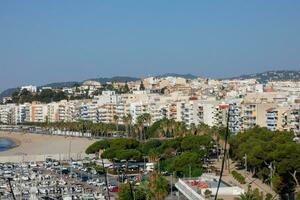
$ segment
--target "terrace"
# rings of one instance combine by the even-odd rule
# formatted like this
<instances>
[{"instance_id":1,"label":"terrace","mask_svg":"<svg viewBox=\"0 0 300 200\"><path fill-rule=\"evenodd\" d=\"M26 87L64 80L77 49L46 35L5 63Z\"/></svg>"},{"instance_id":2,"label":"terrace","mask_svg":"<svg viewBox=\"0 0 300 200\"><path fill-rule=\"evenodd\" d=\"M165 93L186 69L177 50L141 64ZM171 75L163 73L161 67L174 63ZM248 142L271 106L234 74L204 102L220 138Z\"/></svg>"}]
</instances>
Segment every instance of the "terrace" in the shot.
<instances>
[{"instance_id":1,"label":"terrace","mask_svg":"<svg viewBox=\"0 0 300 200\"><path fill-rule=\"evenodd\" d=\"M178 190L188 199L190 200L201 199L199 200L205 199L205 191L208 190L211 192L211 196L214 196L216 193L218 182L218 177L212 174L203 174L201 177L192 179L179 179L179 180L175 185ZM218 195L224 199L232 199L244 193L243 189L236 186L232 186L222 181L220 185L219 191Z\"/></svg>"}]
</instances>

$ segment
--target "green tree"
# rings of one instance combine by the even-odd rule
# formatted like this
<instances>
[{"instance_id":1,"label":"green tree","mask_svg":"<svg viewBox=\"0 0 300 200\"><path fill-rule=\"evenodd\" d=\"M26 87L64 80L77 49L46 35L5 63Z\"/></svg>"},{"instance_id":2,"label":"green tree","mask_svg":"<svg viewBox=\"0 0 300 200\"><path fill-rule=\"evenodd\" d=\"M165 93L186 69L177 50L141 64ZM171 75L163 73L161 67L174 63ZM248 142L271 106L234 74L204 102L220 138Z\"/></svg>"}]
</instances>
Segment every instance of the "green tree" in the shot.
<instances>
[{"instance_id":1,"label":"green tree","mask_svg":"<svg viewBox=\"0 0 300 200\"><path fill-rule=\"evenodd\" d=\"M117 132L118 130L118 123L119 117L116 115L114 115L113 117L113 121L115 124Z\"/></svg>"},{"instance_id":2,"label":"green tree","mask_svg":"<svg viewBox=\"0 0 300 200\"><path fill-rule=\"evenodd\" d=\"M132 185L130 186L128 182L127 184L122 184L120 188L120 192L118 194L118 199L121 200L133 200L131 199L140 200L146 200L147 198L147 194L146 190L141 187ZM131 187L131 189L129 188Z\"/></svg>"},{"instance_id":3,"label":"green tree","mask_svg":"<svg viewBox=\"0 0 300 200\"><path fill-rule=\"evenodd\" d=\"M178 177L182 177L185 176L187 177L191 175L193 177L197 176L201 176L202 172L202 166L199 154L198 154L194 152L184 152L180 155L175 157L172 162L171 165L171 167L169 171L174 171Z\"/></svg>"},{"instance_id":4,"label":"green tree","mask_svg":"<svg viewBox=\"0 0 300 200\"><path fill-rule=\"evenodd\" d=\"M127 138L130 134L130 129L132 118L133 117L129 114L125 116L124 115L122 119L125 126L126 132L125 130L126 134Z\"/></svg>"},{"instance_id":5,"label":"green tree","mask_svg":"<svg viewBox=\"0 0 300 200\"><path fill-rule=\"evenodd\" d=\"M159 174L155 172L151 173L148 182L149 180L148 187L149 191L148 196L151 198L149 199L162 200L168 195L168 191L169 187L168 182L164 177Z\"/></svg>"},{"instance_id":6,"label":"green tree","mask_svg":"<svg viewBox=\"0 0 300 200\"><path fill-rule=\"evenodd\" d=\"M145 87L143 82L142 80L139 88L139 90L145 90Z\"/></svg>"},{"instance_id":7,"label":"green tree","mask_svg":"<svg viewBox=\"0 0 300 200\"><path fill-rule=\"evenodd\" d=\"M123 91L125 93L129 93L130 91L127 81L126 80L125 85Z\"/></svg>"},{"instance_id":8,"label":"green tree","mask_svg":"<svg viewBox=\"0 0 300 200\"><path fill-rule=\"evenodd\" d=\"M139 151L135 149L127 149L123 150L119 150L115 152L117 153L115 153L117 159L122 160L126 160L126 168L128 171L128 160L132 159L139 160L141 159L141 155L140 151Z\"/></svg>"},{"instance_id":9,"label":"green tree","mask_svg":"<svg viewBox=\"0 0 300 200\"><path fill-rule=\"evenodd\" d=\"M240 160L243 164L245 153L247 156L247 164L248 170L252 171L255 176L257 176L265 182L269 183L273 182L273 188L277 193L282 194L293 192L295 189L299 188L299 184L300 156L300 146L293 141L293 134L289 132L271 131L265 128L255 127L230 138L230 153L233 159ZM273 173L276 168L274 176L270 177L270 169L269 167L272 162Z\"/></svg>"},{"instance_id":10,"label":"green tree","mask_svg":"<svg viewBox=\"0 0 300 200\"><path fill-rule=\"evenodd\" d=\"M108 149L110 146L110 142L107 140L100 140L102 141L98 141L89 146L86 150L86 153L89 154L97 153L100 149Z\"/></svg>"}]
</instances>

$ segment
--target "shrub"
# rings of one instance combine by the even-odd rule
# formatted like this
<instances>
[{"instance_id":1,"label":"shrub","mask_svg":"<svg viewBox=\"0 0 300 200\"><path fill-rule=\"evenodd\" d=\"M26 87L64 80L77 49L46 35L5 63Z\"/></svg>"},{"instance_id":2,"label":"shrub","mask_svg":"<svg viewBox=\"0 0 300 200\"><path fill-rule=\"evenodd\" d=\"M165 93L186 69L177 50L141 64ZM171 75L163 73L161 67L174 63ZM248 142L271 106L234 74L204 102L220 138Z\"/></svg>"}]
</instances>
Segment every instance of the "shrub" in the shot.
<instances>
[{"instance_id":1,"label":"shrub","mask_svg":"<svg viewBox=\"0 0 300 200\"><path fill-rule=\"evenodd\" d=\"M241 174L236 171L233 171L231 172L235 180L236 179L239 183L244 184L246 183L245 178L245 177L241 175Z\"/></svg>"},{"instance_id":2,"label":"shrub","mask_svg":"<svg viewBox=\"0 0 300 200\"><path fill-rule=\"evenodd\" d=\"M267 192L265 200L272 200L273 197L272 194L268 193Z\"/></svg>"}]
</instances>

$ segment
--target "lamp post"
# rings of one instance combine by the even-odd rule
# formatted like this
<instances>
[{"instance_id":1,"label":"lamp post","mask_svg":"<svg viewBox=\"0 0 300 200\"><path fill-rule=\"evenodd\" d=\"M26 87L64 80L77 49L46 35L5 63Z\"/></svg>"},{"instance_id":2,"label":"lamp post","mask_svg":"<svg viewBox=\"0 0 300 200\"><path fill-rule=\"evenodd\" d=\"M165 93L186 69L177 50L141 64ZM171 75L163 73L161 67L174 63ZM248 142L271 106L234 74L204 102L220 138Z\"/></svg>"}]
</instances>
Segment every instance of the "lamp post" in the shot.
<instances>
[{"instance_id":1,"label":"lamp post","mask_svg":"<svg viewBox=\"0 0 300 200\"><path fill-rule=\"evenodd\" d=\"M246 153L244 157L245 163L246 164L244 164L246 172L247 172L247 168L248 170L247 165L247 155Z\"/></svg>"},{"instance_id":2,"label":"lamp post","mask_svg":"<svg viewBox=\"0 0 300 200\"><path fill-rule=\"evenodd\" d=\"M272 178L275 170L275 167L273 163L271 162L268 167L270 170L270 175L269 173L270 179L270 184L272 190L273 188Z\"/></svg>"}]
</instances>

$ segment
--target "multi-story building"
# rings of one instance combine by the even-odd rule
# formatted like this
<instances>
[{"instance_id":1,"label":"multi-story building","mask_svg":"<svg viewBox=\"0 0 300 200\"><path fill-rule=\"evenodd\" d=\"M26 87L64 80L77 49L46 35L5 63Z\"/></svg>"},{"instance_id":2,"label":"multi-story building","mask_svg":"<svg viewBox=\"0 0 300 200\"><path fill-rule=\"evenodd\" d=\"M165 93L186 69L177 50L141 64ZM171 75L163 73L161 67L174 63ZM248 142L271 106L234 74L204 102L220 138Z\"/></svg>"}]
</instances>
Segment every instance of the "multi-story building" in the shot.
<instances>
[{"instance_id":1,"label":"multi-story building","mask_svg":"<svg viewBox=\"0 0 300 200\"><path fill-rule=\"evenodd\" d=\"M47 116L46 118L47 122L55 122L59 121L59 103L53 102L48 104L47 105Z\"/></svg>"},{"instance_id":2,"label":"multi-story building","mask_svg":"<svg viewBox=\"0 0 300 200\"><path fill-rule=\"evenodd\" d=\"M30 122L44 122L48 121L47 116L48 113L47 110L48 109L47 104L43 104L38 102L34 102L31 104L30 111Z\"/></svg>"},{"instance_id":3,"label":"multi-story building","mask_svg":"<svg viewBox=\"0 0 300 200\"><path fill-rule=\"evenodd\" d=\"M23 86L21 87L21 91L25 89L30 92L35 93L37 92L37 86L29 85L27 86Z\"/></svg>"},{"instance_id":4,"label":"multi-story building","mask_svg":"<svg viewBox=\"0 0 300 200\"><path fill-rule=\"evenodd\" d=\"M201 79L187 80L183 78L173 77L150 77L142 80L146 90L140 92L139 88L141 81L134 81L126 83L132 92L124 94L117 94L113 91L103 91L101 95L95 95L100 93L101 84L93 81L87 81L81 86L70 88L64 88L60 91L64 91L70 95L77 95L88 94L92 99L75 100L71 101L64 100L59 102L52 102L48 104L35 102L22 104L9 104L13 99L9 99L6 104L0 106L0 123L16 124L27 122L47 122L88 120L95 123L99 122L110 123L114 121L114 115L118 116L118 123L123 124L123 117L129 114L132 116L132 123L136 123L138 116L148 112L151 116L152 123L161 119L166 118L184 122L189 126L193 124L197 125L203 123L212 127L215 126L222 127L227 125L227 116L229 116L228 124L230 132L237 133L255 126L267 127L271 130L291 130L300 135L299 126L299 90L300 82L270 82L265 85L258 83L255 79L239 80L217 80ZM36 92L36 86L25 86L21 89L26 89L32 92ZM115 86L120 87L125 85L118 82ZM165 94L160 94L163 88Z\"/></svg>"},{"instance_id":5,"label":"multi-story building","mask_svg":"<svg viewBox=\"0 0 300 200\"><path fill-rule=\"evenodd\" d=\"M241 131L243 121L241 116L242 112L240 103L236 102L233 102L229 104L229 117L228 121L229 131L234 134L235 134Z\"/></svg>"},{"instance_id":6,"label":"multi-story building","mask_svg":"<svg viewBox=\"0 0 300 200\"><path fill-rule=\"evenodd\" d=\"M141 102L141 101L139 102L134 102L130 103L129 108L129 112L132 117L132 121L134 124L138 122L137 121L138 116L142 115L143 114L148 112L148 104L145 102Z\"/></svg>"},{"instance_id":7,"label":"multi-story building","mask_svg":"<svg viewBox=\"0 0 300 200\"><path fill-rule=\"evenodd\" d=\"M98 107L96 115L96 121L99 122L106 123L110 123L114 122L114 115L116 115L115 109L116 111L116 105L111 103L106 103L108 104L104 104ZM122 120L119 117L118 122Z\"/></svg>"},{"instance_id":8,"label":"multi-story building","mask_svg":"<svg viewBox=\"0 0 300 200\"><path fill-rule=\"evenodd\" d=\"M278 130L283 131L281 130L286 130L286 114L288 110L288 108L286 107L278 107L274 108L271 108L266 110L266 127L271 130L273 131Z\"/></svg>"},{"instance_id":9,"label":"multi-story building","mask_svg":"<svg viewBox=\"0 0 300 200\"><path fill-rule=\"evenodd\" d=\"M21 124L26 122L30 122L30 112L31 104L27 103L23 104L20 104L18 107L18 123Z\"/></svg>"},{"instance_id":10,"label":"multi-story building","mask_svg":"<svg viewBox=\"0 0 300 200\"><path fill-rule=\"evenodd\" d=\"M287 124L288 128L287 129L292 131L299 136L300 134L300 105L299 103L291 106L289 110L287 112L287 118L286 116Z\"/></svg>"}]
</instances>

